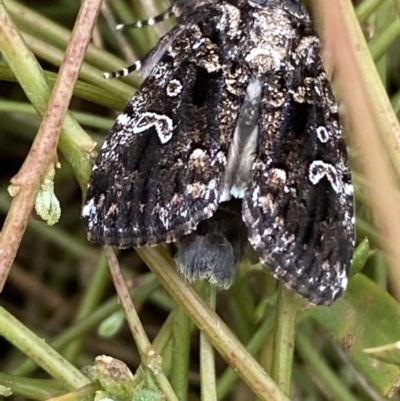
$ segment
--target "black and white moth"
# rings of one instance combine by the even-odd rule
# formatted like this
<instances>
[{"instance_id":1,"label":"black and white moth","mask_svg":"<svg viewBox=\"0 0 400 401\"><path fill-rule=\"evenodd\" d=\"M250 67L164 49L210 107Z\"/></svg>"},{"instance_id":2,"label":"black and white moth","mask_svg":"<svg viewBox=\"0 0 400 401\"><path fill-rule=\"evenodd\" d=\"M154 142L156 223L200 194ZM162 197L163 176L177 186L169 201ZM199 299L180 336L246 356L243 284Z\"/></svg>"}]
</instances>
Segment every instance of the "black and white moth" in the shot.
<instances>
[{"instance_id":1,"label":"black and white moth","mask_svg":"<svg viewBox=\"0 0 400 401\"><path fill-rule=\"evenodd\" d=\"M298 0L191 0L178 3L167 12L177 17L178 24L164 36L144 60L123 71L119 75L141 68L146 79L116 121L104 143L92 172L82 213L90 241L124 248L179 241L177 260L180 271L190 279L204 278L226 287L232 280L235 264L240 257L247 237L263 264L268 265L275 276L314 304L329 304L345 290L354 244L353 190L337 107L320 57L320 44L307 12ZM162 15L149 22L162 20Z\"/></svg>"}]
</instances>

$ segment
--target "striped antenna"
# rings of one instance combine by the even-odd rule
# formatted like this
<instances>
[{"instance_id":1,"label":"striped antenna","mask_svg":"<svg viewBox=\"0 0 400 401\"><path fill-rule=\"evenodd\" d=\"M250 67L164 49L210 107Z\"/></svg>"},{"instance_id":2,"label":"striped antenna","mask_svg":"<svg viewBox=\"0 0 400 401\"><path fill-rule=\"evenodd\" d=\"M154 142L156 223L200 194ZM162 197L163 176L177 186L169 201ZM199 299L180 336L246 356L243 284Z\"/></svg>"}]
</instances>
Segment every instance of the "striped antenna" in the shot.
<instances>
[{"instance_id":1,"label":"striped antenna","mask_svg":"<svg viewBox=\"0 0 400 401\"><path fill-rule=\"evenodd\" d=\"M129 75L132 72L140 70L142 64L143 63L139 60L130 66L120 70L113 72L108 72L103 74L103 77L107 79L121 77Z\"/></svg>"},{"instance_id":2,"label":"striped antenna","mask_svg":"<svg viewBox=\"0 0 400 401\"><path fill-rule=\"evenodd\" d=\"M173 16L179 16L181 12L181 1L178 1L177 3L170 7L164 12L155 17L145 20L132 23L124 24L120 24L116 26L116 30L121 30L125 28L139 28L147 26L151 26L157 23L168 19ZM142 67L142 63L144 59L137 61L130 66L120 70L112 72L107 72L103 74L104 78L108 79L122 77L126 76L135 71L139 71Z\"/></svg>"},{"instance_id":3,"label":"striped antenna","mask_svg":"<svg viewBox=\"0 0 400 401\"><path fill-rule=\"evenodd\" d=\"M159 22L165 21L175 15L174 6L172 6L162 13L155 17L147 19L148 20L137 21L132 23L122 24L117 25L115 29L120 30L127 28L139 28L147 26L152 26Z\"/></svg>"}]
</instances>

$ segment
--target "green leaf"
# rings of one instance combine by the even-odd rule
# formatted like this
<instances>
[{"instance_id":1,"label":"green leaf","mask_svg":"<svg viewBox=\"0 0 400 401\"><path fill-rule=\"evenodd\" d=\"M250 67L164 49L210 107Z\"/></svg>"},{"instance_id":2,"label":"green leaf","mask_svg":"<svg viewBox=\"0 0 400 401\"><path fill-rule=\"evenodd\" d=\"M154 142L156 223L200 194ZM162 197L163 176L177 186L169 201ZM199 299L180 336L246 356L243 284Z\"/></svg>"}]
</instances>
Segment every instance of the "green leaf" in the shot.
<instances>
[{"instance_id":1,"label":"green leaf","mask_svg":"<svg viewBox=\"0 0 400 401\"><path fill-rule=\"evenodd\" d=\"M354 252L353 261L350 269L350 273L349 276L351 277L355 275L361 271L365 264L369 256L370 247L369 246L369 241L367 237L357 246L357 247Z\"/></svg>"},{"instance_id":2,"label":"green leaf","mask_svg":"<svg viewBox=\"0 0 400 401\"><path fill-rule=\"evenodd\" d=\"M350 356L358 370L363 373L380 392L386 396L390 396L397 390L400 370L397 366L380 361L367 355L364 351L367 348L375 347L396 342L399 338L400 328L400 306L388 293L363 275L358 274L349 281L348 289L342 298L337 301L330 307L315 307L305 312L306 316L314 318L337 340Z\"/></svg>"}]
</instances>

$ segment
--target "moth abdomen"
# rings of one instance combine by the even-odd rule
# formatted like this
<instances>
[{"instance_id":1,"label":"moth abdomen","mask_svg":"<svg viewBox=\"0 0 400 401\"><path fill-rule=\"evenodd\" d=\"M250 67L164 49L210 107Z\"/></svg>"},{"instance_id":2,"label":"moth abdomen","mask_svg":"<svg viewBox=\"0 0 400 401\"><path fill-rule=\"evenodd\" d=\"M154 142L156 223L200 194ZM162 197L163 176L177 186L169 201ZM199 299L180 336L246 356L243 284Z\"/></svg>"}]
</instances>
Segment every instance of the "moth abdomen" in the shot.
<instances>
[{"instance_id":1,"label":"moth abdomen","mask_svg":"<svg viewBox=\"0 0 400 401\"><path fill-rule=\"evenodd\" d=\"M247 241L247 230L241 216L241 201L233 200L223 204L211 218L200 222L195 231L188 235L180 238L177 244L177 249L176 260L179 271L190 281L201 279L205 279L222 288L229 288L233 281L235 273L235 266L242 258Z\"/></svg>"}]
</instances>

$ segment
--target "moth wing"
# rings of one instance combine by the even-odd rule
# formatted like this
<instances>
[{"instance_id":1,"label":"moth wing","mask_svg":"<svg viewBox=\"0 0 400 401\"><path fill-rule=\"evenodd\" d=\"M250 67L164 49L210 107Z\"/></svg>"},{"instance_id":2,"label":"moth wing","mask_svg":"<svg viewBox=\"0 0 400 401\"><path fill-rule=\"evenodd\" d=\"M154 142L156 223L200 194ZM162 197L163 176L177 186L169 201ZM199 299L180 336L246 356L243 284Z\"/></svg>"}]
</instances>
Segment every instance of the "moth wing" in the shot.
<instances>
[{"instance_id":1,"label":"moth wing","mask_svg":"<svg viewBox=\"0 0 400 401\"><path fill-rule=\"evenodd\" d=\"M284 281L288 287L292 288L315 304L329 304L341 294L345 288L354 245L353 189L347 163L347 151L342 135L336 103L322 64L318 39L315 35L313 40L308 36L302 39L308 43L298 43L290 62L294 68L290 71L279 71L267 73L264 83L259 113L259 133L255 159L250 172L249 182L243 200L243 218L249 230L249 240L259 255L262 262L269 265L274 275Z\"/></svg>"},{"instance_id":2,"label":"moth wing","mask_svg":"<svg viewBox=\"0 0 400 401\"><path fill-rule=\"evenodd\" d=\"M228 101L221 95L226 85L221 66L220 48L213 42L212 33L206 37L200 30L199 22L207 21L209 27L215 27L220 16L219 9L203 7L193 12L192 16L185 21L185 29L179 26L168 33L171 37L160 41L162 49L155 48L151 53L157 62L139 90L128 103L124 111L117 119L103 145L93 170L82 214L87 226L88 238L95 243L113 245L123 248L171 241L194 230L199 221L211 217L217 208L222 187L226 161L226 155L236 120L236 115L241 101L239 97ZM217 117L222 109L228 117L221 121ZM210 18L215 18L215 23L210 23Z\"/></svg>"}]
</instances>

